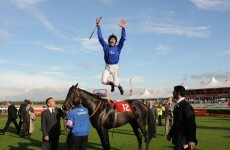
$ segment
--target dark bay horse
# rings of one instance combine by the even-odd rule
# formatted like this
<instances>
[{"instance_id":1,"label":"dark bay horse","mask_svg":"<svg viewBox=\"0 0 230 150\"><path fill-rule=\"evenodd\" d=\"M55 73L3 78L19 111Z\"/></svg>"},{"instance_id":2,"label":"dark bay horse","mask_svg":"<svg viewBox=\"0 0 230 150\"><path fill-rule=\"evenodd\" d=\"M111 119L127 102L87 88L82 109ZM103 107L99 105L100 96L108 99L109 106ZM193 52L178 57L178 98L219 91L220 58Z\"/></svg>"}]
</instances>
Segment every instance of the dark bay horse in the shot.
<instances>
[{"instance_id":1,"label":"dark bay horse","mask_svg":"<svg viewBox=\"0 0 230 150\"><path fill-rule=\"evenodd\" d=\"M77 85L71 87L68 92L66 99L63 105L63 110L69 110L71 107L71 102L77 101L81 101L82 105L88 109L92 126L96 129L101 141L104 150L110 150L110 146L109 135L108 130L112 128L116 128L124 125L130 123L137 138L139 145L139 150L143 149L142 148L142 139L141 132L145 139L146 145L146 149L149 150L149 143L152 138L154 133L153 128L154 126L153 113L149 107L142 103L138 101L127 101L131 108L132 112L116 112L110 104L109 104L107 99L103 99L96 95L88 92L77 87L78 83ZM148 125L148 132L146 129L146 125ZM138 130L140 129L141 133Z\"/></svg>"}]
</instances>

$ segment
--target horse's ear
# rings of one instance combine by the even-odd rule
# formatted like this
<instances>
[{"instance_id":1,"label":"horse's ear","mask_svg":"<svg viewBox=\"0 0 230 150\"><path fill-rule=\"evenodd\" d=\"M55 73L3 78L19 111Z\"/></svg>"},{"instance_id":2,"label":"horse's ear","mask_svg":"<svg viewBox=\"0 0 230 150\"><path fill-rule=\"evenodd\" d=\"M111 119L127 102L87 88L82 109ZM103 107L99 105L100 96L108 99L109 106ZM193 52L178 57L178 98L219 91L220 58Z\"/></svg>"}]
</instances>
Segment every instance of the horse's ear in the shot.
<instances>
[{"instance_id":1,"label":"horse's ear","mask_svg":"<svg viewBox=\"0 0 230 150\"><path fill-rule=\"evenodd\" d=\"M78 83L74 86L77 88L78 84Z\"/></svg>"}]
</instances>

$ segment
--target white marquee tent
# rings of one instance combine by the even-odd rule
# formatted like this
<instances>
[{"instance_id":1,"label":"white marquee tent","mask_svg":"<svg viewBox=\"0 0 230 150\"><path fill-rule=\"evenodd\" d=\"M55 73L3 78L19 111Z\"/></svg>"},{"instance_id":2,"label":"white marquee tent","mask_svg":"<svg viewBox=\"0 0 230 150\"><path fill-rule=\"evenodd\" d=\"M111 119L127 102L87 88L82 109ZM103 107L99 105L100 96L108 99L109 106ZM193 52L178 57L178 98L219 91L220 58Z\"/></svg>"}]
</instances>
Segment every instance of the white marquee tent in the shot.
<instances>
[{"instance_id":1,"label":"white marquee tent","mask_svg":"<svg viewBox=\"0 0 230 150\"><path fill-rule=\"evenodd\" d=\"M157 91L157 94L154 94L150 93L146 88L145 91L141 94L135 94L126 98L126 100L130 100L132 99L136 100L143 99L151 99L166 98L172 96L172 91L168 90L159 90L159 95ZM213 76L208 82L193 86L185 86L186 89L196 89L213 88L230 87L230 82L229 80L225 80L224 82L217 81Z\"/></svg>"},{"instance_id":2,"label":"white marquee tent","mask_svg":"<svg viewBox=\"0 0 230 150\"><path fill-rule=\"evenodd\" d=\"M213 76L212 79L205 83L199 85L193 86L189 86L185 88L188 89L196 89L211 88L215 88L226 87L230 87L230 82L227 80L223 81L225 82L221 82L217 81Z\"/></svg>"},{"instance_id":3,"label":"white marquee tent","mask_svg":"<svg viewBox=\"0 0 230 150\"><path fill-rule=\"evenodd\" d=\"M152 94L146 89L145 89L144 93L143 93L139 95L136 94L128 97L125 99L152 99L157 98L157 96Z\"/></svg>"}]
</instances>

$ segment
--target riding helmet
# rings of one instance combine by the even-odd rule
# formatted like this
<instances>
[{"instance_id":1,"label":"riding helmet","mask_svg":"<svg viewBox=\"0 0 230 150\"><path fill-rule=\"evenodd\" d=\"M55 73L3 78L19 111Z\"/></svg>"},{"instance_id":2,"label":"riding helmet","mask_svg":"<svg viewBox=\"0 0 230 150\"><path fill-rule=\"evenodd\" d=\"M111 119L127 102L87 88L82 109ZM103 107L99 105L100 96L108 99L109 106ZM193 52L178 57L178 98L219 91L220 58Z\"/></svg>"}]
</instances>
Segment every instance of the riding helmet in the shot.
<instances>
[{"instance_id":1,"label":"riding helmet","mask_svg":"<svg viewBox=\"0 0 230 150\"><path fill-rule=\"evenodd\" d=\"M108 44L110 40L112 38L114 38L116 41L117 43L117 37L113 34L111 35L110 35L108 39ZM115 44L116 44L116 43L115 42Z\"/></svg>"}]
</instances>

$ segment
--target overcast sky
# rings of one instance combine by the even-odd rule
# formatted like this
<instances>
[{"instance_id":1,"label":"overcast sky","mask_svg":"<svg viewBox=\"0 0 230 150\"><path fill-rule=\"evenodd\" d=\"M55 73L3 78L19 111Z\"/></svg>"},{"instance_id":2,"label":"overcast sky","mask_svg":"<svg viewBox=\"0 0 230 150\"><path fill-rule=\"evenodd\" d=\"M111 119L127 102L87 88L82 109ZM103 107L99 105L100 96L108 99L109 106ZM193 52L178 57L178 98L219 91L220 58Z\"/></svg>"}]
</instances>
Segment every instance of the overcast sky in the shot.
<instances>
[{"instance_id":1,"label":"overcast sky","mask_svg":"<svg viewBox=\"0 0 230 150\"><path fill-rule=\"evenodd\" d=\"M118 25L123 17L127 22L126 30L127 36L121 55L119 65L119 72L121 83L125 90L125 96L119 96L118 90L113 94L109 93L109 96L116 99L124 99L129 93L130 84L129 82L131 77L135 93L141 93L146 87L153 93L161 92L170 93L175 85L181 84L183 81L187 85L197 85L202 81L207 82L213 75L218 80L223 82L230 77L230 41L230 24L229 20L230 16L230 0L178 0L176 1L168 0L69 0L0 0L0 101L9 100L22 100L26 98L33 100L45 100L46 97L52 96L57 99L64 99L69 87L74 84L79 83L80 87L90 91L97 88L105 88L110 89L110 87L101 84L101 75L104 68L104 61L102 48L97 39L96 32L89 41L89 37L95 26L96 17L102 16L101 26L103 35L106 41L110 34L114 33L119 39L121 30Z\"/></svg>"}]
</instances>

